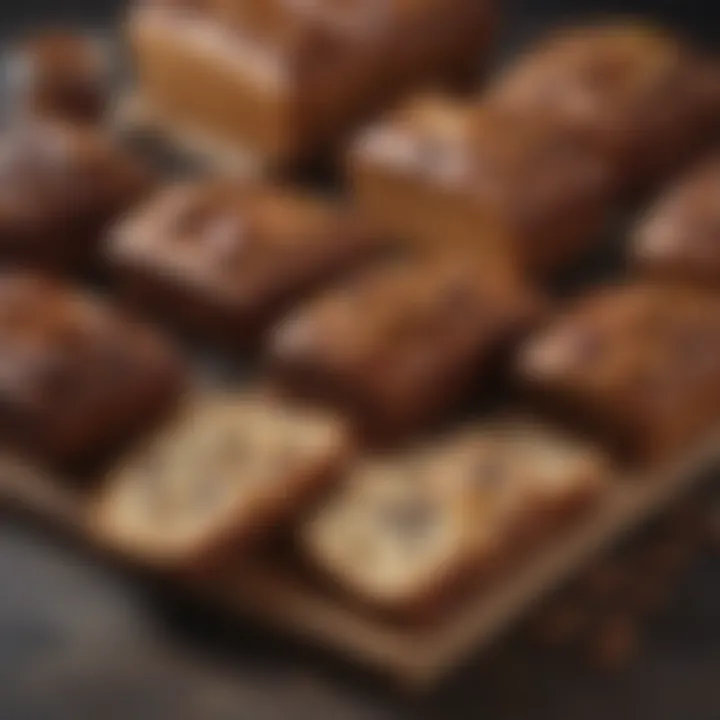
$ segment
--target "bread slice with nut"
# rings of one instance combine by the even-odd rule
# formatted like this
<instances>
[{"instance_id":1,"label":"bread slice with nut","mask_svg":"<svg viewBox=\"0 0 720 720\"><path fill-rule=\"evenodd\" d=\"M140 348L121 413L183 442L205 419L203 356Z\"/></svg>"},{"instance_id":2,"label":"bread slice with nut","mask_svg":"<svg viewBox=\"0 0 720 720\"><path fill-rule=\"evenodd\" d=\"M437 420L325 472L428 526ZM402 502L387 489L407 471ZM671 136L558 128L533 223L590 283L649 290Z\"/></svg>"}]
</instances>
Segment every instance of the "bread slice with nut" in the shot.
<instances>
[{"instance_id":1,"label":"bread slice with nut","mask_svg":"<svg viewBox=\"0 0 720 720\"><path fill-rule=\"evenodd\" d=\"M563 524L596 501L606 481L608 461L600 451L524 421L470 428L427 448L399 457L365 462L300 529L300 541L308 559L323 574L367 607L395 615L426 615L444 606L444 601L468 584L494 575L538 541L560 530Z\"/></svg>"},{"instance_id":2,"label":"bread slice with nut","mask_svg":"<svg viewBox=\"0 0 720 720\"><path fill-rule=\"evenodd\" d=\"M179 419L145 447L122 463L112 474L98 500L92 520L96 534L112 549L137 561L172 570L202 566L229 549L241 549L252 540L271 531L278 523L298 510L306 500L336 478L352 454L352 443L341 422L325 414L259 395L219 395L190 400Z\"/></svg>"}]
</instances>

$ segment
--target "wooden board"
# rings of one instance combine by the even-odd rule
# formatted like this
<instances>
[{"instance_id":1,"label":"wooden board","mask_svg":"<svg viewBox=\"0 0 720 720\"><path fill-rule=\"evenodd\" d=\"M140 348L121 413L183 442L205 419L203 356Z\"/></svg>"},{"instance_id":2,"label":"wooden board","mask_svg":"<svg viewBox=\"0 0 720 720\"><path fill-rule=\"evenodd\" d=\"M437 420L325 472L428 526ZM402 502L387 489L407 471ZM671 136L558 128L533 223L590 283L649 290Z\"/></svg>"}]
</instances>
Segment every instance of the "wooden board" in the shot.
<instances>
[{"instance_id":1,"label":"wooden board","mask_svg":"<svg viewBox=\"0 0 720 720\"><path fill-rule=\"evenodd\" d=\"M233 572L224 577L208 577L190 587L178 588L178 592L185 592L222 611L253 620L323 646L355 662L371 666L408 687L426 690L473 653L486 649L501 634L507 631L543 598L609 546L709 477L720 460L720 432L715 432L686 457L640 476L619 478L593 514L527 558L511 576L491 589L464 600L446 619L425 628L401 628L358 613L306 581L267 562L243 564L241 572ZM58 478L52 477L11 456L0 456L0 504L13 505L65 530L112 554L112 548L102 548L102 539L92 536L87 521L90 499Z\"/></svg>"}]
</instances>

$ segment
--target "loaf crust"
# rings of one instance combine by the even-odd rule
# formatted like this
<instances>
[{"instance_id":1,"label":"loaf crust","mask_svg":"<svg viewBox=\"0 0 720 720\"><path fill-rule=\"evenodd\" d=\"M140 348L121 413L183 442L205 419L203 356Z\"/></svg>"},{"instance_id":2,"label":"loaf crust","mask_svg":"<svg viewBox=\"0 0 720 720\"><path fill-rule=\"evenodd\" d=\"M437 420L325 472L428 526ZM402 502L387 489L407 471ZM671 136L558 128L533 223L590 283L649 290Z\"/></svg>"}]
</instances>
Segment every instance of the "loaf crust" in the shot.
<instances>
[{"instance_id":1,"label":"loaf crust","mask_svg":"<svg viewBox=\"0 0 720 720\"><path fill-rule=\"evenodd\" d=\"M479 253L501 255L535 276L554 271L575 261L599 237L609 205L610 177L608 164L593 149L534 119L510 119L479 104L464 103L435 95L425 95L413 100L361 133L350 149L349 173L356 201L365 214L395 238L425 247L459 246Z\"/></svg>"},{"instance_id":2,"label":"loaf crust","mask_svg":"<svg viewBox=\"0 0 720 720\"><path fill-rule=\"evenodd\" d=\"M631 458L648 461L664 459L711 431L720 419L720 298L711 293L676 287L637 284L605 289L582 299L562 317L527 343L520 353L520 373L526 385L542 399L546 407L585 422L611 439Z\"/></svg>"},{"instance_id":3,"label":"loaf crust","mask_svg":"<svg viewBox=\"0 0 720 720\"><path fill-rule=\"evenodd\" d=\"M610 159L616 170L616 185L619 192L628 188L642 190L663 180L683 162L717 138L717 122L720 112L720 76L718 66L663 29L639 22L609 21L559 31L542 41L500 76L488 94L487 103L512 116L524 115L538 122L550 122L566 132L589 142Z\"/></svg>"},{"instance_id":4,"label":"loaf crust","mask_svg":"<svg viewBox=\"0 0 720 720\"><path fill-rule=\"evenodd\" d=\"M0 435L9 446L54 463L68 465L92 459L170 410L184 386L182 365L167 344L144 327L129 322L99 301L56 282L36 275L7 273L0 276Z\"/></svg>"},{"instance_id":5,"label":"loaf crust","mask_svg":"<svg viewBox=\"0 0 720 720\"><path fill-rule=\"evenodd\" d=\"M347 208L309 195L267 185L245 185L229 181L207 181L168 187L123 221L110 235L106 248L108 262L118 279L122 292L135 308L157 315L192 333L231 346L244 346L257 341L263 330L292 304L328 281L355 269L379 248L379 242Z\"/></svg>"},{"instance_id":6,"label":"loaf crust","mask_svg":"<svg viewBox=\"0 0 720 720\"><path fill-rule=\"evenodd\" d=\"M480 65L496 23L489 0L358 0L350 3L328 0L300 3L283 0L255 0L247 2L194 3L138 3L129 17L128 29L143 98L177 123L242 147L265 163L287 165L329 148L361 120L417 85L464 76Z\"/></svg>"},{"instance_id":7,"label":"loaf crust","mask_svg":"<svg viewBox=\"0 0 720 720\"><path fill-rule=\"evenodd\" d=\"M100 41L96 38L67 31L55 30L37 33L26 38L12 49L7 62L7 80L13 112L21 118L31 115L47 116L79 122L97 122L102 118L108 106L111 87L111 70L109 57Z\"/></svg>"},{"instance_id":8,"label":"loaf crust","mask_svg":"<svg viewBox=\"0 0 720 720\"><path fill-rule=\"evenodd\" d=\"M487 381L498 358L536 322L544 310L544 302L509 275L488 271L465 257L450 254L395 263L368 271L351 283L329 291L290 314L270 335L268 352L273 378L292 392L339 407L353 418L365 436L375 441L386 442L427 427L446 415L476 385Z\"/></svg>"},{"instance_id":9,"label":"loaf crust","mask_svg":"<svg viewBox=\"0 0 720 720\"><path fill-rule=\"evenodd\" d=\"M631 250L631 259L635 268L644 274L670 282L697 283L720 289L720 160L715 158L690 172L661 196L639 223L634 233Z\"/></svg>"}]
</instances>

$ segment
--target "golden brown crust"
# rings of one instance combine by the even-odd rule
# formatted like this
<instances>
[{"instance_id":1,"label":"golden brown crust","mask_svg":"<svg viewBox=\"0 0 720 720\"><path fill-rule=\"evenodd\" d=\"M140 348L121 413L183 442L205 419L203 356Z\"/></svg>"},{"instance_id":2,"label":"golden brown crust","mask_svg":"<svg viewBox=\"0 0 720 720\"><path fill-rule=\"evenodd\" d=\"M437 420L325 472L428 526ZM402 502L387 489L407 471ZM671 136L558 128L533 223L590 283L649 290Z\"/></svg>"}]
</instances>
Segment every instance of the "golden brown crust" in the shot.
<instances>
[{"instance_id":1,"label":"golden brown crust","mask_svg":"<svg viewBox=\"0 0 720 720\"><path fill-rule=\"evenodd\" d=\"M715 159L694 170L668 191L650 210L635 230L631 252L633 264L643 273L669 281L706 284L711 287L720 288L720 160Z\"/></svg>"},{"instance_id":2,"label":"golden brown crust","mask_svg":"<svg viewBox=\"0 0 720 720\"><path fill-rule=\"evenodd\" d=\"M290 0L264 0L260 2L208 4L204 11L138 6L130 18L129 31L135 53L142 95L164 115L169 115L181 124L240 146L269 163L291 164L332 146L359 122L419 84L456 78L477 67L495 23L489 2L474 0L412 0L339 2L294 2Z\"/></svg>"},{"instance_id":3,"label":"golden brown crust","mask_svg":"<svg viewBox=\"0 0 720 720\"><path fill-rule=\"evenodd\" d=\"M323 283L361 265L379 245L350 209L309 195L269 185L246 185L229 181L206 181L168 187L116 227L106 247L107 259L119 277L123 290L139 309L156 313L185 329L233 346L257 340L260 333L293 303Z\"/></svg>"},{"instance_id":4,"label":"golden brown crust","mask_svg":"<svg viewBox=\"0 0 720 720\"><path fill-rule=\"evenodd\" d=\"M6 133L0 140L0 258L33 266L71 268L87 265L94 257L100 235L110 222L147 192L152 183L152 177L146 168L115 146L95 129L53 121L29 121L21 127Z\"/></svg>"},{"instance_id":5,"label":"golden brown crust","mask_svg":"<svg viewBox=\"0 0 720 720\"><path fill-rule=\"evenodd\" d=\"M520 354L520 373L527 387L542 395L548 407L583 419L615 440L619 447L635 457L654 460L665 457L713 428L720 418L720 298L708 292L697 292L690 289L644 285L630 285L597 292L584 299L548 328L529 341Z\"/></svg>"},{"instance_id":6,"label":"golden brown crust","mask_svg":"<svg viewBox=\"0 0 720 720\"><path fill-rule=\"evenodd\" d=\"M586 146L536 120L510 119L481 105L465 104L435 96L425 96L414 100L361 134L355 143L350 158L350 174L358 204L380 226L402 239L429 246L456 245L506 256L524 269L536 274L554 270L575 260L597 235L608 207L610 184L607 164Z\"/></svg>"},{"instance_id":7,"label":"golden brown crust","mask_svg":"<svg viewBox=\"0 0 720 720\"><path fill-rule=\"evenodd\" d=\"M617 187L654 185L696 151L705 147L716 137L715 127L720 109L720 69L663 29L641 23L611 21L564 30L552 35L529 52L500 77L489 93L488 103L512 116L522 115L550 122L567 132L592 143L615 164Z\"/></svg>"},{"instance_id":8,"label":"golden brown crust","mask_svg":"<svg viewBox=\"0 0 720 720\"><path fill-rule=\"evenodd\" d=\"M351 415L372 439L386 440L427 426L443 416L477 381L482 384L503 352L537 321L544 303L515 280L465 256L448 255L399 262L371 270L344 287L333 289L292 314L273 331L269 344L270 363L279 382L302 395L330 402Z\"/></svg>"}]
</instances>

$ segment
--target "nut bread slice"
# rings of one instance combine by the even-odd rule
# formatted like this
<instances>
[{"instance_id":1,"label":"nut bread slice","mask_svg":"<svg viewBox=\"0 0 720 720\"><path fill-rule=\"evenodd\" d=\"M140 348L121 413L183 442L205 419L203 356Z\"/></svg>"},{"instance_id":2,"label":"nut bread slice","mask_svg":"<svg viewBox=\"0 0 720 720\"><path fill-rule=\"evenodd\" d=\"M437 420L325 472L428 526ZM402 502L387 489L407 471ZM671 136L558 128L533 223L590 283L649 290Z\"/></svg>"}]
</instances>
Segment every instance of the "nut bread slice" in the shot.
<instances>
[{"instance_id":1,"label":"nut bread slice","mask_svg":"<svg viewBox=\"0 0 720 720\"><path fill-rule=\"evenodd\" d=\"M236 549L269 532L283 519L297 511L307 498L335 478L351 454L351 443L340 422L333 417L257 395L206 397L190 401L180 418L151 443L121 465L109 479L100 498L93 521L98 534L115 549L138 560L169 569L203 565L229 548Z\"/></svg>"}]
</instances>

